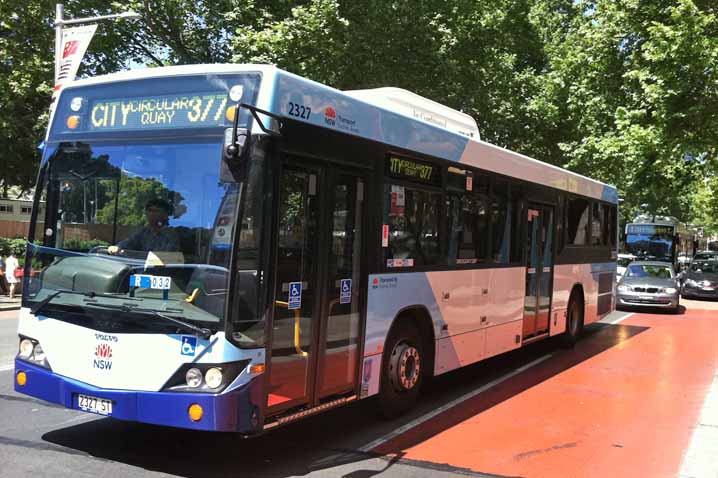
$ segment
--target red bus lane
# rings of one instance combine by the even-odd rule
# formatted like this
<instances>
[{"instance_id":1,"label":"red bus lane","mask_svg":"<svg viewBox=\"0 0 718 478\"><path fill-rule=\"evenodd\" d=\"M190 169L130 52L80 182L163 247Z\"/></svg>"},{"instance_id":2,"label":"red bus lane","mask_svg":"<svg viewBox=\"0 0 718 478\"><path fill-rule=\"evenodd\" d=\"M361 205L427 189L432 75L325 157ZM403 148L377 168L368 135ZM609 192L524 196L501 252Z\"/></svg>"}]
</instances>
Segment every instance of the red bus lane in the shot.
<instances>
[{"instance_id":1,"label":"red bus lane","mask_svg":"<svg viewBox=\"0 0 718 478\"><path fill-rule=\"evenodd\" d=\"M658 314L636 314L617 325L601 324L572 350L559 351L550 359L452 408L375 448L375 452L405 459L442 463L500 476L553 477L650 477L677 476L687 447L716 370L718 359L718 311L691 309L680 315Z\"/></svg>"}]
</instances>

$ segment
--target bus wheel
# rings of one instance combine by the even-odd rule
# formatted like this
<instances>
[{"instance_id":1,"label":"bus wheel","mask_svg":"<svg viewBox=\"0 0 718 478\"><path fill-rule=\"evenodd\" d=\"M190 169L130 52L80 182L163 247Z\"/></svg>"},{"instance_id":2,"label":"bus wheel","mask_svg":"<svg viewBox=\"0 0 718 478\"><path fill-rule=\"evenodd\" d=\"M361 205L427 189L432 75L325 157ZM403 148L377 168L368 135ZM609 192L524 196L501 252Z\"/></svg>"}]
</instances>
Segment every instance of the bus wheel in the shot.
<instances>
[{"instance_id":1,"label":"bus wheel","mask_svg":"<svg viewBox=\"0 0 718 478\"><path fill-rule=\"evenodd\" d=\"M387 341L382 362L382 370L379 399L382 415L388 418L400 415L412 408L416 401L422 385L423 367L425 363L425 358L420 335L415 327L402 321L394 327Z\"/></svg>"},{"instance_id":2,"label":"bus wheel","mask_svg":"<svg viewBox=\"0 0 718 478\"><path fill-rule=\"evenodd\" d=\"M571 295L568 306L566 324L566 331L562 336L564 345L568 347L574 346L578 340L582 332L584 323L584 306L582 298L579 293L574 292Z\"/></svg>"}]
</instances>

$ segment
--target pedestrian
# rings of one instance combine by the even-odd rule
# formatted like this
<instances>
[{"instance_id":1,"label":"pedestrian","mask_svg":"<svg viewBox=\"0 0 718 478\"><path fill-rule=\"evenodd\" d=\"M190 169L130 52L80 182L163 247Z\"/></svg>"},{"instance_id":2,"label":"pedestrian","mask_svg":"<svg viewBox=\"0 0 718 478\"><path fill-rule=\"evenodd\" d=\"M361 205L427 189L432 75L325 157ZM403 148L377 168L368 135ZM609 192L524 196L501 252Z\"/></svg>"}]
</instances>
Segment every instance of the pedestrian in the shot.
<instances>
[{"instance_id":1,"label":"pedestrian","mask_svg":"<svg viewBox=\"0 0 718 478\"><path fill-rule=\"evenodd\" d=\"M9 284L9 294L11 299L13 299L15 290L18 280L15 275L15 271L19 268L19 264L14 252L11 252L6 261L6 277Z\"/></svg>"},{"instance_id":2,"label":"pedestrian","mask_svg":"<svg viewBox=\"0 0 718 478\"><path fill-rule=\"evenodd\" d=\"M9 287L7 281L5 277L5 262L2 256L0 254L0 292L1 290L3 295L8 295Z\"/></svg>"}]
</instances>

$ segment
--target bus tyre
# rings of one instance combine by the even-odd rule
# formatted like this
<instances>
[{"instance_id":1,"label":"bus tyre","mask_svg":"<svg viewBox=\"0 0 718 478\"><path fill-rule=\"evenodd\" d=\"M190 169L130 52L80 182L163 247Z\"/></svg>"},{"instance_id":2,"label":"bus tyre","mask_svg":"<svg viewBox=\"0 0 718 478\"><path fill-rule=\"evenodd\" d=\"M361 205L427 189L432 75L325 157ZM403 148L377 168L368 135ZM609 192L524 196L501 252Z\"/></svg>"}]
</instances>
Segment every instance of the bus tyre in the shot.
<instances>
[{"instance_id":1,"label":"bus tyre","mask_svg":"<svg viewBox=\"0 0 718 478\"><path fill-rule=\"evenodd\" d=\"M426 363L420 334L414 326L402 321L393 328L387 340L383 358L379 398L381 414L387 418L399 416L413 407L416 401L423 383L423 372L422 368Z\"/></svg>"},{"instance_id":2,"label":"bus tyre","mask_svg":"<svg viewBox=\"0 0 718 478\"><path fill-rule=\"evenodd\" d=\"M570 297L567 311L566 326L566 331L562 337L564 346L569 347L573 347L580 337L583 330L584 322L584 304L580 293L573 292Z\"/></svg>"}]
</instances>

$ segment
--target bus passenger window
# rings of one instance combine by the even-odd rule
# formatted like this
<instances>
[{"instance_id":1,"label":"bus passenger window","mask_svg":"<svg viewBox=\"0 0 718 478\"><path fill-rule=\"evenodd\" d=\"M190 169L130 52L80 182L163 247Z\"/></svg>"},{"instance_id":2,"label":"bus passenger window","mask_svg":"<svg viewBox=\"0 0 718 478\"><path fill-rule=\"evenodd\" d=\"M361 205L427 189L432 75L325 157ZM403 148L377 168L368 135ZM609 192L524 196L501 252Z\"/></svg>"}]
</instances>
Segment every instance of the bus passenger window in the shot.
<instances>
[{"instance_id":1,"label":"bus passenger window","mask_svg":"<svg viewBox=\"0 0 718 478\"><path fill-rule=\"evenodd\" d=\"M385 184L384 211L384 224L389 226L388 245L384 248L387 266L404 268L428 265L440 265L445 262L441 260L441 250L439 232L439 217L441 209L441 194L419 189L392 184ZM401 263L392 261L396 259L402 259Z\"/></svg>"},{"instance_id":2,"label":"bus passenger window","mask_svg":"<svg viewBox=\"0 0 718 478\"><path fill-rule=\"evenodd\" d=\"M449 265L466 265L486 262L489 250L489 215L491 204L489 193L488 177L484 176L470 177L471 190L467 190L466 179L470 173L454 168L449 168L448 183L448 234L449 238L448 261Z\"/></svg>"},{"instance_id":3,"label":"bus passenger window","mask_svg":"<svg viewBox=\"0 0 718 478\"><path fill-rule=\"evenodd\" d=\"M593 203L592 207L593 215L592 213L591 232L591 245L596 246L601 245L601 239L602 219L600 209L601 206L597 203Z\"/></svg>"},{"instance_id":4,"label":"bus passenger window","mask_svg":"<svg viewBox=\"0 0 718 478\"><path fill-rule=\"evenodd\" d=\"M505 181L498 180L493 183L491 199L490 217L492 234L492 250L491 257L493 262L497 264L509 264L510 240L511 232L510 228L511 224L508 218L510 218L512 213L511 204L508 200L508 183Z\"/></svg>"},{"instance_id":5,"label":"bus passenger window","mask_svg":"<svg viewBox=\"0 0 718 478\"><path fill-rule=\"evenodd\" d=\"M589 220L589 204L585 199L575 198L567 201L567 236L569 245L587 245L587 228Z\"/></svg>"}]
</instances>

